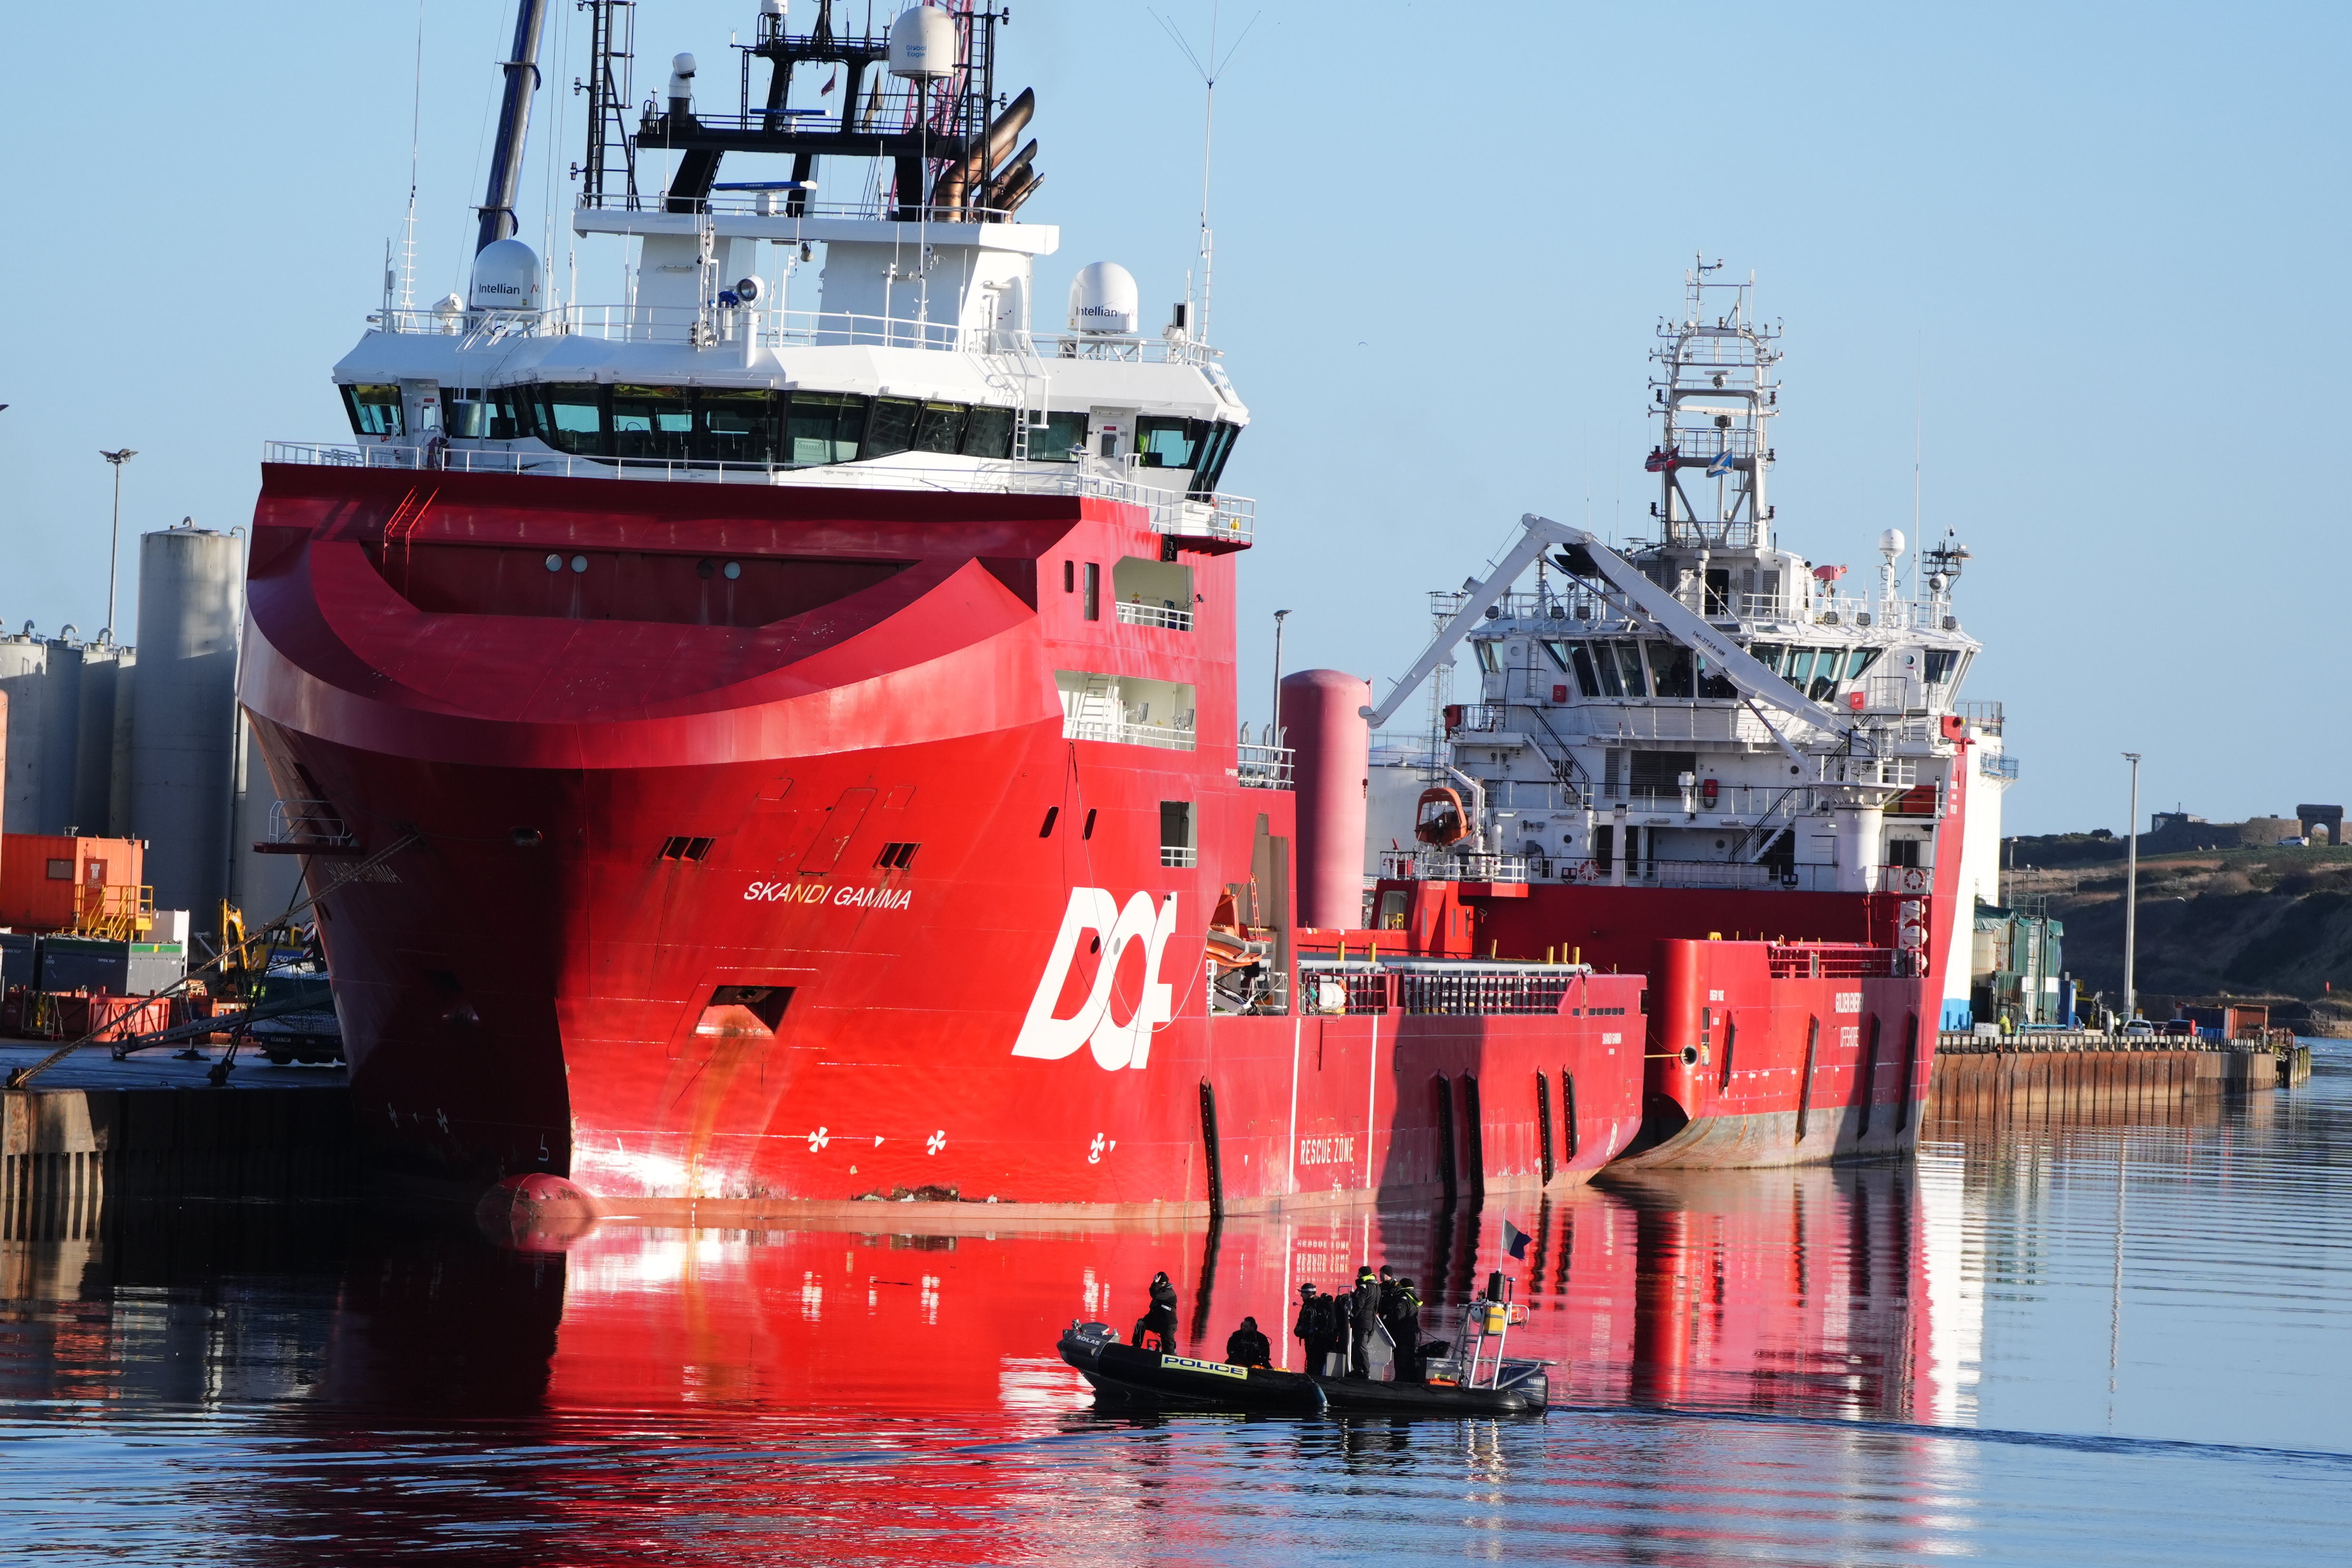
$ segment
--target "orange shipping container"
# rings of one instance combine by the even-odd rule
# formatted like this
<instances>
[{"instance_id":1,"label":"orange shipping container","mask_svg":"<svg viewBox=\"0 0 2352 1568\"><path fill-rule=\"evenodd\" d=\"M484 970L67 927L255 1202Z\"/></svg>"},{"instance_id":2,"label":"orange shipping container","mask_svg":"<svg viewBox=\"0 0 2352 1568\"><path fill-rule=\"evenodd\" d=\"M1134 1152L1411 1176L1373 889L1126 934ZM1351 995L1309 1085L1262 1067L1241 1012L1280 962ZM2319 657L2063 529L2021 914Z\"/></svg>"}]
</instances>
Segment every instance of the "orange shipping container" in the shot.
<instances>
[{"instance_id":1,"label":"orange shipping container","mask_svg":"<svg viewBox=\"0 0 2352 1568\"><path fill-rule=\"evenodd\" d=\"M47 931L72 930L84 916L135 910L140 907L143 870L143 846L140 840L10 833L0 836L0 925L18 931Z\"/></svg>"}]
</instances>

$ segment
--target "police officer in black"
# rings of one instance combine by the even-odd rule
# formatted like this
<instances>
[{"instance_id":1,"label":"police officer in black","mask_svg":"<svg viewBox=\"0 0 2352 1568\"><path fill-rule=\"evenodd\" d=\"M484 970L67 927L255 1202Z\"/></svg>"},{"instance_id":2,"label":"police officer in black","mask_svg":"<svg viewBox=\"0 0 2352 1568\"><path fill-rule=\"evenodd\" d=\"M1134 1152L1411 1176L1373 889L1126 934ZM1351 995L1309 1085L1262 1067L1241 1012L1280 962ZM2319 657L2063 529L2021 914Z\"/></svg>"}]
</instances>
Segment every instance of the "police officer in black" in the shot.
<instances>
[{"instance_id":1,"label":"police officer in black","mask_svg":"<svg viewBox=\"0 0 2352 1568\"><path fill-rule=\"evenodd\" d=\"M1384 1285L1381 1317L1395 1347L1397 1381L1420 1383L1423 1375L1420 1344L1422 1303L1412 1279L1405 1278Z\"/></svg>"},{"instance_id":2,"label":"police officer in black","mask_svg":"<svg viewBox=\"0 0 2352 1568\"><path fill-rule=\"evenodd\" d=\"M1310 1282L1299 1286L1300 1309L1292 1333L1301 1340L1307 1359L1306 1371L1318 1375L1325 1373L1327 1357L1339 1348L1340 1328L1336 1299L1318 1292L1316 1286Z\"/></svg>"},{"instance_id":3,"label":"police officer in black","mask_svg":"<svg viewBox=\"0 0 2352 1568\"><path fill-rule=\"evenodd\" d=\"M1228 1338L1224 1359L1228 1364L1252 1368L1271 1368L1271 1348L1269 1341L1260 1331L1254 1316L1244 1316L1239 1328Z\"/></svg>"},{"instance_id":4,"label":"police officer in black","mask_svg":"<svg viewBox=\"0 0 2352 1568\"><path fill-rule=\"evenodd\" d=\"M1132 1338L1133 1346L1145 1347L1147 1335L1157 1335L1157 1348L1164 1353L1175 1351L1177 1294L1166 1273L1156 1272L1150 1285L1150 1309L1136 1324Z\"/></svg>"},{"instance_id":5,"label":"police officer in black","mask_svg":"<svg viewBox=\"0 0 2352 1568\"><path fill-rule=\"evenodd\" d=\"M1381 1327L1382 1286L1369 1264L1361 1265L1348 1303L1348 1335L1350 1355L1349 1374L1360 1377L1369 1375L1370 1344Z\"/></svg>"}]
</instances>

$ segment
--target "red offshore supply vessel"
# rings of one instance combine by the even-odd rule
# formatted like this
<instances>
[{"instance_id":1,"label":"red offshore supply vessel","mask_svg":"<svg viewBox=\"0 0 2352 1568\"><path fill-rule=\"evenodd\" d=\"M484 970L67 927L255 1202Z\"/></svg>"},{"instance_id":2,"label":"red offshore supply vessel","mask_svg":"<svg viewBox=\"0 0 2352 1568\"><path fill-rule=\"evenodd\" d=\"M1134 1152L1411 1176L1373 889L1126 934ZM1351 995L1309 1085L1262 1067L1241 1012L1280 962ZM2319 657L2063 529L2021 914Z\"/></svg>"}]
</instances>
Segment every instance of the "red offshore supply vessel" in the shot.
<instances>
[{"instance_id":1,"label":"red offshore supply vessel","mask_svg":"<svg viewBox=\"0 0 2352 1568\"><path fill-rule=\"evenodd\" d=\"M511 215L543 5L523 0L469 295L415 310L398 281L336 374L355 441L272 447L255 518L243 692L320 912L362 1130L385 1163L470 1184L537 1171L569 1176L614 1211L707 1215L861 1198L1233 1210L1354 1196L1433 1197L1580 1183L1633 1145L1652 1163L1808 1162L1909 1147L1952 942L1973 728L1948 703L1970 649L1948 613L1949 546L1928 600L1855 613L1771 547L1760 501L1769 385L1664 458L1724 478L1757 517L1700 527L1669 498L1666 539L1629 561L1577 531L1532 521L1523 547L1467 595L1392 707L1467 636L1490 689L1414 766L1404 833L1366 914L1366 809L1381 839L1393 757L1368 753L1367 685L1324 670L1285 682L1295 749L1243 731L1234 691L1235 563L1255 537L1254 508L1219 487L1247 415L1189 301L1147 335L1125 270L1097 262L1072 282L1067 332L1032 331L1033 264L1059 237L1019 215L1039 184L1030 95L995 92L996 14L919 5L874 37L759 15L732 113L697 108L691 56L629 129L632 6L595 0L577 240L621 247L630 287L611 307L554 300ZM724 159L788 155L790 177L721 182ZM864 198L822 202L818 174L865 163ZM1741 846L1695 874L1672 851L1695 835ZM1703 395L1676 383L1672 417L1697 419Z\"/></svg>"},{"instance_id":2,"label":"red offshore supply vessel","mask_svg":"<svg viewBox=\"0 0 2352 1568\"><path fill-rule=\"evenodd\" d=\"M1234 695L1234 563L1254 535L1253 507L1218 486L1247 414L1188 305L1160 334L1139 332L1133 279L1104 263L1079 271L1064 336L1031 331L1032 264L1059 236L1018 216L1038 182L1029 95L995 95L996 15L918 6L872 37L760 14L732 113L696 106L694 59L676 58L666 100L625 134L631 8L597 0L578 236L626 246L632 289L611 309L552 301L510 215L541 11L522 5L470 297L412 310L397 286L336 374L356 440L272 448L256 514L244 694L319 905L363 1131L391 1164L467 1183L548 1171L633 1214L863 1198L1205 1208L1583 1181L1638 1128L1643 978L1561 963L1432 959L1323 980L1294 946L1291 753L1243 737ZM860 159L878 170L866 201L821 203L817 175ZM721 160L748 153L791 156L790 178L722 183ZM674 163L666 191L639 191L660 151ZM1322 1016L1296 1005L1301 989L1343 1000Z\"/></svg>"}]
</instances>

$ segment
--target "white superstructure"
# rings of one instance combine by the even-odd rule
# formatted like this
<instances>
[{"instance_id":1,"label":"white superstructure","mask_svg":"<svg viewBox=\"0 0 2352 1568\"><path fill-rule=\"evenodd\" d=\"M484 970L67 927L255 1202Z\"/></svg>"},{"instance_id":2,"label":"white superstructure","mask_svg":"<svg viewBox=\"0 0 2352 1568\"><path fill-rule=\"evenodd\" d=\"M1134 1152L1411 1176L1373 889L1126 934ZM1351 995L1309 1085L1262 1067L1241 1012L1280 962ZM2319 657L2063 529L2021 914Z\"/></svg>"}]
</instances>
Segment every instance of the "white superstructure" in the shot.
<instances>
[{"instance_id":1,"label":"white superstructure","mask_svg":"<svg viewBox=\"0 0 2352 1568\"><path fill-rule=\"evenodd\" d=\"M606 300L553 299L546 269L526 244L492 226L508 199L494 184L469 292L421 309L400 299L395 273L365 335L333 370L356 438L349 444L276 444L272 458L540 475L1095 494L1147 504L1162 531L1247 542L1255 525L1250 502L1217 491L1221 472L1248 414L1181 302L1160 331L1144 331L1132 277L1108 262L1080 271L1064 332L1036 331L1034 262L1059 247L1058 228L1017 220L1039 184L1035 141L1015 149L1034 99L993 97L993 33L1003 16L971 8L917 6L869 37L835 32L829 3L796 35L780 7L763 7L741 54L740 100L729 114L698 110L694 58L673 60L666 110L647 100L634 132L625 130L633 8L620 0L591 0L597 49L574 234L622 249L624 285ZM719 182L721 158L748 152L792 157L790 178ZM667 192L640 192L640 168L665 149L677 157ZM798 274L816 270L815 309L785 309ZM591 258L578 278L615 276ZM526 4L517 47L537 26ZM824 188L838 168L851 196Z\"/></svg>"},{"instance_id":2,"label":"white superstructure","mask_svg":"<svg viewBox=\"0 0 2352 1568\"><path fill-rule=\"evenodd\" d=\"M1378 723L1465 640L1476 662L1475 699L1446 705L1427 740L1384 737L1374 746L1368 875L1399 878L1681 888L1924 893L1940 864L1958 874L1958 950L1946 964L1946 1025L1964 1025L1969 999L1968 933L1975 900L1995 900L2001 793L2015 773L2003 751L2000 706L1958 696L1979 644L1962 628L1952 590L1969 552L1949 536L1914 561L1900 531L1881 533L1874 569L1852 574L1778 546L1769 490L1778 332L1753 318L1750 283L1716 283L1703 266L1689 276L1685 310L1661 326L1651 409L1662 429L1645 466L1661 479L1654 537L1612 552L1583 531L1529 519L1528 540L1488 581L1432 596L1440 640L1378 711ZM1952 805L1961 806L1959 842L1945 842Z\"/></svg>"}]
</instances>

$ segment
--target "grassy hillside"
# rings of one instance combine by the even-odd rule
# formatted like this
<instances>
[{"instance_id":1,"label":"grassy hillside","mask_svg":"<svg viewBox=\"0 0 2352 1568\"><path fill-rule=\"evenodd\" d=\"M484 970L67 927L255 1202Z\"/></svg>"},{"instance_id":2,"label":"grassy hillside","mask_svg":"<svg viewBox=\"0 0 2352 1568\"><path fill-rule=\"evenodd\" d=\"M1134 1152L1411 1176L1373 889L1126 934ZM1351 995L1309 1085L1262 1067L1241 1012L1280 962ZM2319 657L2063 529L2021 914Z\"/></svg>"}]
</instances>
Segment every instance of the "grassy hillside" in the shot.
<instances>
[{"instance_id":1,"label":"grassy hillside","mask_svg":"<svg viewBox=\"0 0 2352 1568\"><path fill-rule=\"evenodd\" d=\"M2269 1000L2278 1021L2307 1034L2352 1035L2352 847L2248 848L2141 858L2137 977L2144 1013L2166 1016L2179 1001ZM2013 900L2047 896L2051 913L2065 921L2065 964L2084 985L2119 1003L2122 989L2125 869L2118 858L2065 869L2022 870L2004 875L2004 896Z\"/></svg>"}]
</instances>

